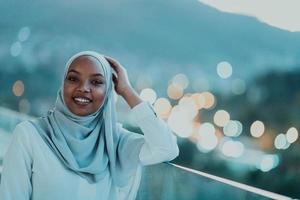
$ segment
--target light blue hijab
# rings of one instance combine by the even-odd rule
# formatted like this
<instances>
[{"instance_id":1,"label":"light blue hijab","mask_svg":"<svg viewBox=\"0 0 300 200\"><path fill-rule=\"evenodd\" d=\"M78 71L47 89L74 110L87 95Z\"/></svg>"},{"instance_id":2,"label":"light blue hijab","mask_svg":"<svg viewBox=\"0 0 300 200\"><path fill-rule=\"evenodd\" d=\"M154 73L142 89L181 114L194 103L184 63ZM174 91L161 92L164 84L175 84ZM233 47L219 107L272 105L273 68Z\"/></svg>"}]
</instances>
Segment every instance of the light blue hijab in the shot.
<instances>
[{"instance_id":1,"label":"light blue hijab","mask_svg":"<svg viewBox=\"0 0 300 200\"><path fill-rule=\"evenodd\" d=\"M72 56L67 63L65 68L64 79L65 79L69 68L72 62L77 58L81 56L91 56L97 59L104 72L104 76L106 80L106 94L103 103L96 112L86 116L78 116L72 113L67 107L63 98L63 86L59 89L57 99L53 110L48 111L47 115L32 121L31 122L36 128L43 139L53 151L63 164L69 169L81 176L85 178L91 183L97 182L110 173L114 183L118 186L125 186L130 176L137 170L124 163L126 160L126 153L118 154L118 152L122 152L122 145L119 144L123 136L117 132L117 127L115 109L115 105L113 97L113 92L112 71L110 65L104 57L104 56L96 52L90 51L83 51Z\"/></svg>"}]
</instances>

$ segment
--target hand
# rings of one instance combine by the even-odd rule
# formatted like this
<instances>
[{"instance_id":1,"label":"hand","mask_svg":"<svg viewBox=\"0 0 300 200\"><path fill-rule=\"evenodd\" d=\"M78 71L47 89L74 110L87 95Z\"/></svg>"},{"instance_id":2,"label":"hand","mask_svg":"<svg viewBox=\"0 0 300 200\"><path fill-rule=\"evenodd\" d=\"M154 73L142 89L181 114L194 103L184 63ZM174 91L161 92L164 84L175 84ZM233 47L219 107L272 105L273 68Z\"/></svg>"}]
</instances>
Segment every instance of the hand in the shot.
<instances>
[{"instance_id":1,"label":"hand","mask_svg":"<svg viewBox=\"0 0 300 200\"><path fill-rule=\"evenodd\" d=\"M115 86L115 90L117 93L118 94L122 96L131 108L132 108L143 101L142 100L132 87L129 81L126 69L117 61L110 57L106 56L105 57L106 59L109 63L111 67L112 67L116 74L113 73L113 79Z\"/></svg>"},{"instance_id":2,"label":"hand","mask_svg":"<svg viewBox=\"0 0 300 200\"><path fill-rule=\"evenodd\" d=\"M106 56L105 57L106 59L109 63L115 73L113 73L113 81L115 85L115 90L119 95L124 96L126 92L131 92L129 91L133 90L128 78L127 72L125 68L116 60L110 57Z\"/></svg>"}]
</instances>

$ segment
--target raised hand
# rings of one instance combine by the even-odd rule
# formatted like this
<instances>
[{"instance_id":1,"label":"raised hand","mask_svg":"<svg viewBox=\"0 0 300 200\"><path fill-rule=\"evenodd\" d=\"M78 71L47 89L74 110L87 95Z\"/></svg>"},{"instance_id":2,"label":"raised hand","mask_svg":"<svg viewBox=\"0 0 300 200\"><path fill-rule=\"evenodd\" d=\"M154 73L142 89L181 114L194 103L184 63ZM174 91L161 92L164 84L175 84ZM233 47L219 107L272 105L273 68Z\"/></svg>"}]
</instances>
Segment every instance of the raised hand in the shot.
<instances>
[{"instance_id":1,"label":"raised hand","mask_svg":"<svg viewBox=\"0 0 300 200\"><path fill-rule=\"evenodd\" d=\"M116 60L108 56L105 56L106 59L109 63L115 73L113 73L113 79L115 86L115 90L117 93L118 94L124 98L131 108L138 104L142 101L138 95L132 87L128 78L127 72L125 68Z\"/></svg>"}]
</instances>

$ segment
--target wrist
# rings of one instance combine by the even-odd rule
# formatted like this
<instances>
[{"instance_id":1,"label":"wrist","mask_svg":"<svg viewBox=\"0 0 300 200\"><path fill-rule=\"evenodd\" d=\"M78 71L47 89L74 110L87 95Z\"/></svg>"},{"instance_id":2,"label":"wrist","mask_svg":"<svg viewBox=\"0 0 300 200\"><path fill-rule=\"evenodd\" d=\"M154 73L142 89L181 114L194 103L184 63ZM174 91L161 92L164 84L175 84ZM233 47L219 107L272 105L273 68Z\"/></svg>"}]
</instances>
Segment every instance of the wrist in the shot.
<instances>
[{"instance_id":1,"label":"wrist","mask_svg":"<svg viewBox=\"0 0 300 200\"><path fill-rule=\"evenodd\" d=\"M142 102L142 101L137 92L131 87L123 91L122 95L121 95L130 107L132 108L136 105Z\"/></svg>"},{"instance_id":2,"label":"wrist","mask_svg":"<svg viewBox=\"0 0 300 200\"><path fill-rule=\"evenodd\" d=\"M133 88L130 86L126 86L128 87L124 87L121 91L119 95L123 97L124 98L129 95L131 95L135 92Z\"/></svg>"}]
</instances>

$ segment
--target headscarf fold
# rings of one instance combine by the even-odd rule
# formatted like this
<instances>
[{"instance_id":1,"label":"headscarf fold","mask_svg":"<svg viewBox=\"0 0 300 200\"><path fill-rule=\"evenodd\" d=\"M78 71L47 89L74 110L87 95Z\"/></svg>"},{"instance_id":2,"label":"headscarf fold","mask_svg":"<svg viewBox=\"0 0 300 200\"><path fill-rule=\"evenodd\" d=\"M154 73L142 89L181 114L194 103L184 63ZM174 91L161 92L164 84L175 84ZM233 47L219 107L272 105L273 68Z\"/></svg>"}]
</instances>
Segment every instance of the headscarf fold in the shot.
<instances>
[{"instance_id":1,"label":"headscarf fold","mask_svg":"<svg viewBox=\"0 0 300 200\"><path fill-rule=\"evenodd\" d=\"M67 107L63 98L63 83L58 93L54 108L48 111L46 116L31 121L38 131L41 137L52 150L63 164L69 169L86 179L91 183L97 182L110 173L115 184L120 187L126 185L129 178L136 170L126 166L124 168L121 160L127 160L119 157L118 152L122 152L122 149L118 149L118 144L122 137L117 131L115 104L113 98L113 92L112 71L110 65L102 54L92 51L83 51L72 56L67 63L65 68L64 79L65 79L69 68L72 62L77 58L81 56L91 56L97 59L104 72L104 76L106 80L106 94L103 103L96 112L86 116L79 116L72 113Z\"/></svg>"}]
</instances>

